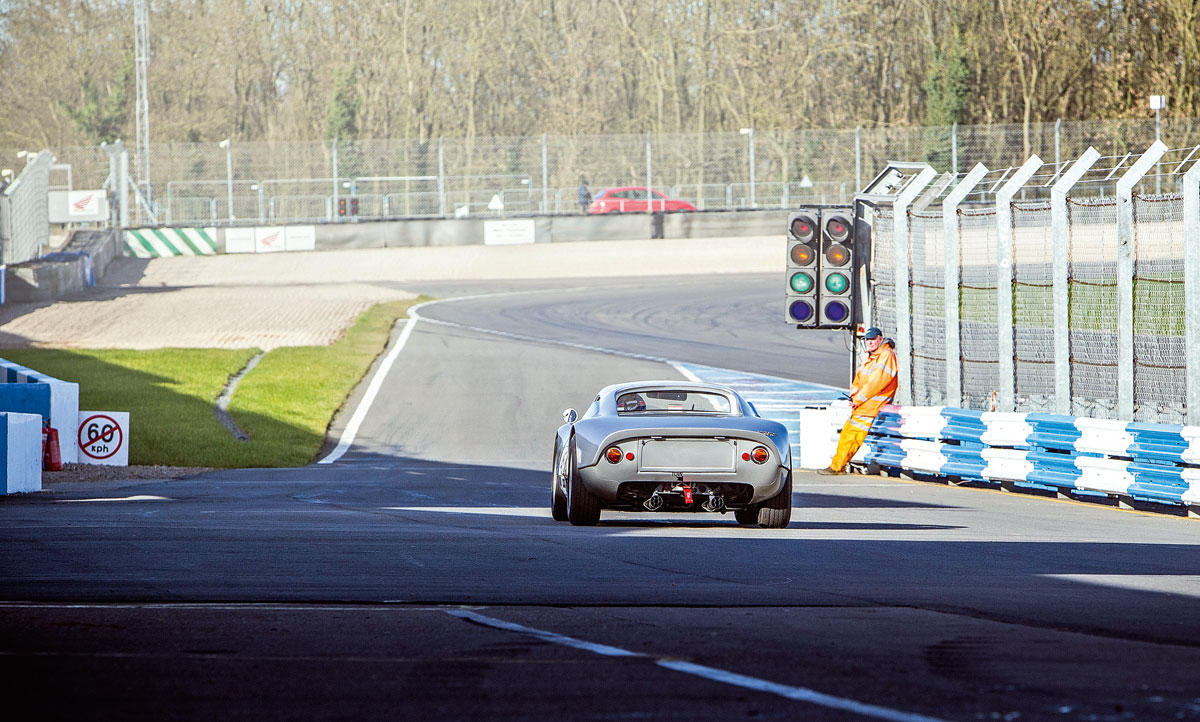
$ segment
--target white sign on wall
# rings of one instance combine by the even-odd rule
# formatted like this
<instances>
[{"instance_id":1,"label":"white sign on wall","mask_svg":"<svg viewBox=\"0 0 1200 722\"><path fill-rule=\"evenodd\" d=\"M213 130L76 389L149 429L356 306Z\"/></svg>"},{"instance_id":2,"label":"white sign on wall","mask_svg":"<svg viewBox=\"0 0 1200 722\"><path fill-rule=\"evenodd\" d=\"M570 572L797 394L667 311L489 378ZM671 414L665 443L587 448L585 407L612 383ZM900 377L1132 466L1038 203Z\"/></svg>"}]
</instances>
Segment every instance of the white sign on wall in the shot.
<instances>
[{"instance_id":1,"label":"white sign on wall","mask_svg":"<svg viewBox=\"0 0 1200 722\"><path fill-rule=\"evenodd\" d=\"M283 227L265 227L254 229L255 247L255 252L259 253L276 252L281 252L286 250Z\"/></svg>"},{"instance_id":2,"label":"white sign on wall","mask_svg":"<svg viewBox=\"0 0 1200 722\"><path fill-rule=\"evenodd\" d=\"M250 228L229 228L225 230L225 253L253 253L255 249L254 229Z\"/></svg>"},{"instance_id":3,"label":"white sign on wall","mask_svg":"<svg viewBox=\"0 0 1200 722\"><path fill-rule=\"evenodd\" d=\"M102 189L94 190L62 191L49 191L47 195L47 203L48 219L50 223L102 222L108 220L109 208L106 191Z\"/></svg>"},{"instance_id":4,"label":"white sign on wall","mask_svg":"<svg viewBox=\"0 0 1200 722\"><path fill-rule=\"evenodd\" d=\"M129 412L119 412L80 411L77 438L79 446L79 462L84 464L123 466L128 466L129 432Z\"/></svg>"},{"instance_id":5,"label":"white sign on wall","mask_svg":"<svg viewBox=\"0 0 1200 722\"><path fill-rule=\"evenodd\" d=\"M515 219L509 220L484 221L484 245L498 245L531 244L535 242L535 219Z\"/></svg>"},{"instance_id":6,"label":"white sign on wall","mask_svg":"<svg viewBox=\"0 0 1200 722\"><path fill-rule=\"evenodd\" d=\"M287 251L311 251L315 250L315 226L310 225L306 226L288 226L285 233L285 246Z\"/></svg>"}]
</instances>

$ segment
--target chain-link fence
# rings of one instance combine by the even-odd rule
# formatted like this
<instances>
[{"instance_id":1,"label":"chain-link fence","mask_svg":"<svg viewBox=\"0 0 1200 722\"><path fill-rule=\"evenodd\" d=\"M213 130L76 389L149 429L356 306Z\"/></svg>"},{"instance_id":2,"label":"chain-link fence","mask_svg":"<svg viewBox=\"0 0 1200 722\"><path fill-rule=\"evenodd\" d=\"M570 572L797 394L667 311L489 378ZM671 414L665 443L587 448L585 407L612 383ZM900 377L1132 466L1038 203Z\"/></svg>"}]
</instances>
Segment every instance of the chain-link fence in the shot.
<instances>
[{"instance_id":1,"label":"chain-link fence","mask_svg":"<svg viewBox=\"0 0 1200 722\"><path fill-rule=\"evenodd\" d=\"M1190 342L1200 331L1188 328L1188 273L1200 279L1200 144L1169 151L1162 143L1143 152L1103 156L1093 148L1076 160L1043 163L1031 158L1024 166L942 178L939 187L931 170L908 175L909 190L896 190L896 199L932 193L917 209L884 203L874 210L869 320L895 338L912 378L901 378L901 402L992 410L1034 411L1173 423L1200 423L1200 401L1187 404L1189 392L1200 398L1200 343ZM908 227L907 243L896 246L895 229ZM910 289L896 288L896 279L908 276ZM906 226L895 219L898 211L908 214Z\"/></svg>"},{"instance_id":2,"label":"chain-link fence","mask_svg":"<svg viewBox=\"0 0 1200 722\"><path fill-rule=\"evenodd\" d=\"M1200 144L1200 119L1168 119L1158 131L1153 120L1068 122L1002 125L856 129L745 130L738 132L465 138L414 140L304 141L150 144L153 184L137 184L152 206L157 222L170 225L344 221L355 214L360 218L487 216L578 212L577 189L584 182L593 194L606 187L650 186L703 210L792 207L818 203L845 203L891 159L923 159L940 172L957 173L979 162L994 168L1015 166L1034 152L1049 163L1079 156L1090 145L1111 156L1147 147L1160 135L1174 148ZM75 188L100 188L110 172L107 154L97 147L52 148L62 163L71 167ZM148 223L142 208L131 222ZM130 158L134 174L144 159Z\"/></svg>"},{"instance_id":3,"label":"chain-link fence","mask_svg":"<svg viewBox=\"0 0 1200 722\"><path fill-rule=\"evenodd\" d=\"M48 152L41 152L32 157L16 178L0 192L0 262L7 264L19 263L37 258L49 238L48 187L51 167L54 163L54 156Z\"/></svg>"}]
</instances>

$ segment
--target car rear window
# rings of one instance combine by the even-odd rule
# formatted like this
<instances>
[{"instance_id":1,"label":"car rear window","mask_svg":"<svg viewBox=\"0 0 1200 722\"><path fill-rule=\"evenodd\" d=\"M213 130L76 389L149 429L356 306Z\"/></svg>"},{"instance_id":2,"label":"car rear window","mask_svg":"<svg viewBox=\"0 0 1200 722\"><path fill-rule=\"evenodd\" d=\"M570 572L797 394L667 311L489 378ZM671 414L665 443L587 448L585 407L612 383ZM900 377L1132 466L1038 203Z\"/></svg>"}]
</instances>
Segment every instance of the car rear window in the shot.
<instances>
[{"instance_id":1,"label":"car rear window","mask_svg":"<svg viewBox=\"0 0 1200 722\"><path fill-rule=\"evenodd\" d=\"M722 394L709 392L685 390L656 390L652 391L632 391L620 394L616 401L618 414L657 413L704 414L731 414L730 400Z\"/></svg>"}]
</instances>

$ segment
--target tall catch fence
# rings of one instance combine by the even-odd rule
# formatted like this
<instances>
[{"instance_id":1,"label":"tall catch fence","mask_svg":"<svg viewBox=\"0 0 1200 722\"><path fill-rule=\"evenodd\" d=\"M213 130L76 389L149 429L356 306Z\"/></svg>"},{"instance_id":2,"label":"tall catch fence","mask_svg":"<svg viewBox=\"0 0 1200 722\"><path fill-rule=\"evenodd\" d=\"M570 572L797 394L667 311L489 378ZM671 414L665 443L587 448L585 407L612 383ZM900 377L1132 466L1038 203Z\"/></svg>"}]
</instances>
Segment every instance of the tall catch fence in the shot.
<instances>
[{"instance_id":1,"label":"tall catch fence","mask_svg":"<svg viewBox=\"0 0 1200 722\"><path fill-rule=\"evenodd\" d=\"M339 215L340 201L354 199L358 218L492 216L579 212L576 189L585 181L593 194L609 186L650 186L705 210L794 207L807 204L848 203L872 172L896 158L919 158L939 171L955 174L980 162L995 169L1012 166L1034 153L1045 159L1073 158L1091 145L1112 156L1132 147L1147 147L1157 137L1154 120L1131 120L939 127L769 130L748 128L735 132L369 140L173 143L149 144L153 184L135 177L144 159L130 158L134 183L149 202L130 222L141 224L202 224L344 222L353 219ZM110 174L109 158L99 147L53 148L61 163L71 166L76 188L101 188ZM1163 120L1160 135L1176 148L1200 144L1200 119Z\"/></svg>"},{"instance_id":2,"label":"tall catch fence","mask_svg":"<svg viewBox=\"0 0 1200 722\"><path fill-rule=\"evenodd\" d=\"M1090 147L1076 159L1045 163L1035 155L1018 167L990 170L981 163L969 173L938 175L927 168L904 178L910 188L896 198L923 196L923 203L873 203L871 281L867 318L895 340L902 358L899 403L955 406L983 410L1039 412L1169 423L1200 424L1200 144L1173 150L1157 141L1145 153L1105 155ZM908 278L908 288L897 288L897 279Z\"/></svg>"},{"instance_id":3,"label":"tall catch fence","mask_svg":"<svg viewBox=\"0 0 1200 722\"><path fill-rule=\"evenodd\" d=\"M19 263L37 258L49 239L49 217L47 199L50 171L55 159L51 153L44 151L35 155L12 181L0 193L0 262L7 264Z\"/></svg>"}]
</instances>

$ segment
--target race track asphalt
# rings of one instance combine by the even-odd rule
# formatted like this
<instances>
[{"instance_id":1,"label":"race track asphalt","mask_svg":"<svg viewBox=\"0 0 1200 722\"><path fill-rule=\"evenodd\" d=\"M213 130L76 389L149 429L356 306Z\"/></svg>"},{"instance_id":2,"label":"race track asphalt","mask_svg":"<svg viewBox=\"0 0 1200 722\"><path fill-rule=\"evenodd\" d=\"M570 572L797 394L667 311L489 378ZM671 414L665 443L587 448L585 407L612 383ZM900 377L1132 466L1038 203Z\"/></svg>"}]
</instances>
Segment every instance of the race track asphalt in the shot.
<instances>
[{"instance_id":1,"label":"race track asphalt","mask_svg":"<svg viewBox=\"0 0 1200 722\"><path fill-rule=\"evenodd\" d=\"M550 446L563 407L583 408L601 386L619 379L676 377L668 364L550 343L554 339L827 383L847 372L837 337L804 340L759 315L777 300L765 276L722 279L641 279L588 291L573 288L429 306L399 354L350 451L335 463L292 469L228 470L182 480L81 484L0 500L0 665L14 704L33 704L40 719L789 720L1200 720L1200 525L1186 519L1034 497L864 476L829 478L797 472L792 525L780 531L740 528L730 516L605 514L597 527L573 527L548 518ZM476 294L536 289L537 282L475 284ZM460 292L451 282L430 283L412 291ZM467 325L547 340L538 342L479 332Z\"/></svg>"}]
</instances>

